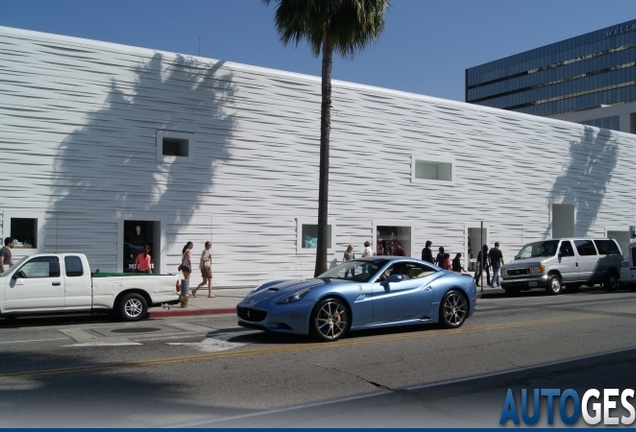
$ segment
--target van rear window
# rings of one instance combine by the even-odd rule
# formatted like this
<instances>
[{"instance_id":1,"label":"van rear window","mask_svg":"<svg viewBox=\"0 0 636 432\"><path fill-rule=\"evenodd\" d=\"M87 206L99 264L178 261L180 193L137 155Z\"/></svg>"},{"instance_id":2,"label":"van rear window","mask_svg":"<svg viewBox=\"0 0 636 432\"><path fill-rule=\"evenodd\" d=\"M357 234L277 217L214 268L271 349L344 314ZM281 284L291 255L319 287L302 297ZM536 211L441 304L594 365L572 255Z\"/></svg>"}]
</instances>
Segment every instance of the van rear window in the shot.
<instances>
[{"instance_id":1,"label":"van rear window","mask_svg":"<svg viewBox=\"0 0 636 432\"><path fill-rule=\"evenodd\" d=\"M599 252L599 254L606 255L618 254L620 253L619 249L617 245L614 241L610 240L594 240L595 243Z\"/></svg>"}]
</instances>

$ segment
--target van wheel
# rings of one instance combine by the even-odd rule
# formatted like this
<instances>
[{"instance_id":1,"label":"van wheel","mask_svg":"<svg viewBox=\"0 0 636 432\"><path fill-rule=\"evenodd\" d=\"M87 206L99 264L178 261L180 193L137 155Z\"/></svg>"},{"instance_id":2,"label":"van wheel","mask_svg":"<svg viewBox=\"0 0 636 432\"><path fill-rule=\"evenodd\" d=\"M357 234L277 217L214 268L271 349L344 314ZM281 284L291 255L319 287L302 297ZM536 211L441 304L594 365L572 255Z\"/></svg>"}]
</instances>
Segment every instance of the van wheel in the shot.
<instances>
[{"instance_id":1,"label":"van wheel","mask_svg":"<svg viewBox=\"0 0 636 432\"><path fill-rule=\"evenodd\" d=\"M146 316L148 311L148 307L146 299L142 295L135 293L131 293L123 296L120 301L118 307L118 314L120 318L126 321L136 321L140 320Z\"/></svg>"},{"instance_id":2,"label":"van wheel","mask_svg":"<svg viewBox=\"0 0 636 432\"><path fill-rule=\"evenodd\" d=\"M615 270L610 270L607 274L605 279L603 283L604 288L609 292L615 291L618 288L619 280Z\"/></svg>"},{"instance_id":3,"label":"van wheel","mask_svg":"<svg viewBox=\"0 0 636 432\"><path fill-rule=\"evenodd\" d=\"M551 275L548 280L548 284L546 288L546 290L549 294L553 295L557 295L561 292L562 288L562 286L561 281L559 277L555 275Z\"/></svg>"}]
</instances>

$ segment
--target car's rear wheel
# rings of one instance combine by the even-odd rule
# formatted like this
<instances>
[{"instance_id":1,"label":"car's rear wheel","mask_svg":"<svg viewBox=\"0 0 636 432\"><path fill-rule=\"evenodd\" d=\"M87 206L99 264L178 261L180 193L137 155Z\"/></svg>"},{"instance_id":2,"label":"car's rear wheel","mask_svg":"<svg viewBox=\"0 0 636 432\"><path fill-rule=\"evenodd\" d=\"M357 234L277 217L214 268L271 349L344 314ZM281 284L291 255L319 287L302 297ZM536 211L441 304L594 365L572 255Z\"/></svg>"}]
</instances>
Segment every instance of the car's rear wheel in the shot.
<instances>
[{"instance_id":1,"label":"car's rear wheel","mask_svg":"<svg viewBox=\"0 0 636 432\"><path fill-rule=\"evenodd\" d=\"M351 324L347 307L342 301L336 298L328 298L320 301L315 307L311 316L310 330L313 337L321 341L334 341L339 339L346 334Z\"/></svg>"},{"instance_id":2,"label":"car's rear wheel","mask_svg":"<svg viewBox=\"0 0 636 432\"><path fill-rule=\"evenodd\" d=\"M440 308L440 325L444 328L458 328L464 323L468 315L468 303L465 297L458 290L451 290L444 295Z\"/></svg>"},{"instance_id":3,"label":"car's rear wheel","mask_svg":"<svg viewBox=\"0 0 636 432\"><path fill-rule=\"evenodd\" d=\"M603 287L608 291L610 292L614 291L618 288L619 282L619 278L617 272L613 270L609 270L607 274L605 279L603 283Z\"/></svg>"},{"instance_id":4,"label":"car's rear wheel","mask_svg":"<svg viewBox=\"0 0 636 432\"><path fill-rule=\"evenodd\" d=\"M562 286L560 278L556 275L550 275L548 281L548 283L546 287L546 291L550 294L552 295L556 295L560 293L562 289Z\"/></svg>"},{"instance_id":5,"label":"car's rear wheel","mask_svg":"<svg viewBox=\"0 0 636 432\"><path fill-rule=\"evenodd\" d=\"M140 320L146 316L148 311L148 307L146 299L142 295L135 293L131 293L123 296L119 303L118 314L121 319L128 321L136 321Z\"/></svg>"}]
</instances>

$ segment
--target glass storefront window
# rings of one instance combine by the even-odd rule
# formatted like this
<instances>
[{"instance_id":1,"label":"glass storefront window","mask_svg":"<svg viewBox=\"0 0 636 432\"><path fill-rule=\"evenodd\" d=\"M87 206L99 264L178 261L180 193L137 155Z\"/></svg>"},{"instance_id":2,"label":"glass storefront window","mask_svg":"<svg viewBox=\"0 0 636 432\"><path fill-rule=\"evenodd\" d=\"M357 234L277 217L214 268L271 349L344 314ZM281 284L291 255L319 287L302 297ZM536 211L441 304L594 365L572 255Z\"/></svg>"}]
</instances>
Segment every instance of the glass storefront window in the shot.
<instances>
[{"instance_id":1,"label":"glass storefront window","mask_svg":"<svg viewBox=\"0 0 636 432\"><path fill-rule=\"evenodd\" d=\"M397 242L401 245L405 252L406 256L411 256L411 232L412 230L410 226L399 226L379 225L377 228L377 241L375 251L376 255L393 255L395 251Z\"/></svg>"}]
</instances>

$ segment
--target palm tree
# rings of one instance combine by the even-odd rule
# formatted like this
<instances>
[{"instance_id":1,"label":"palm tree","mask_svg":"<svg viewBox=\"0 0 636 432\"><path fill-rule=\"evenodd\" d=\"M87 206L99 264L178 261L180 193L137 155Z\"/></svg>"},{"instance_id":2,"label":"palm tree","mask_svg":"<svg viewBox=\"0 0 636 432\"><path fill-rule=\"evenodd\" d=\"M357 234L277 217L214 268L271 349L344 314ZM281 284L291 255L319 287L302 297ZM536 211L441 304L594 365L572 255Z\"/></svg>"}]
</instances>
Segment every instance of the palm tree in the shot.
<instances>
[{"instance_id":1,"label":"palm tree","mask_svg":"<svg viewBox=\"0 0 636 432\"><path fill-rule=\"evenodd\" d=\"M275 15L275 24L284 46L293 41L296 46L305 38L308 42L315 57L318 57L322 51L322 69L320 151L317 246L315 270L315 277L327 270L328 198L329 174L329 156L331 121L331 77L333 52L337 51L344 57L353 58L355 54L377 39L384 26L384 13L389 7L389 0L278 0ZM272 0L262 0L268 6Z\"/></svg>"}]
</instances>

